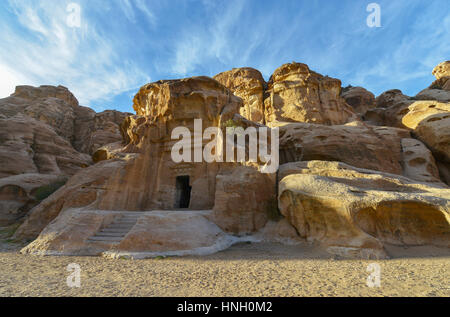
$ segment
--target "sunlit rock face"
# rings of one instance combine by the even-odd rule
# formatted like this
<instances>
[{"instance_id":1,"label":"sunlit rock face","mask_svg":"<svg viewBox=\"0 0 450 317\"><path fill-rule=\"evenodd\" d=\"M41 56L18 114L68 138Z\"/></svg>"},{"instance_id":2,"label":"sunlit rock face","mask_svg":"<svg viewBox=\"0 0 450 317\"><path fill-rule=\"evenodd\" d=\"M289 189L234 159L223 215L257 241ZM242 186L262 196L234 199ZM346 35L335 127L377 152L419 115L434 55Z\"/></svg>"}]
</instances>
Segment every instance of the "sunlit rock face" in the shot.
<instances>
[{"instance_id":1,"label":"sunlit rock face","mask_svg":"<svg viewBox=\"0 0 450 317\"><path fill-rule=\"evenodd\" d=\"M450 191L446 187L429 185L402 177L370 170L360 169L338 162L311 161L285 164L280 168L279 205L281 212L294 226L300 235L310 241L318 241L333 249L342 249L353 252L357 250L361 255L384 256L383 243L401 245L425 245L429 244L450 247Z\"/></svg>"},{"instance_id":2,"label":"sunlit rock face","mask_svg":"<svg viewBox=\"0 0 450 317\"><path fill-rule=\"evenodd\" d=\"M261 74L258 70L251 68L239 68L224 72L213 77L216 80L229 89L235 95L239 97L243 100L243 105L240 109L240 114L247 119L259 123L264 123L264 94L266 83Z\"/></svg>"},{"instance_id":3,"label":"sunlit rock face","mask_svg":"<svg viewBox=\"0 0 450 317\"><path fill-rule=\"evenodd\" d=\"M266 92L265 107L265 117L267 125L276 125L281 122L304 122L329 125L338 124L343 124L355 120L357 116L349 105L347 105L340 95L341 89L341 80L323 76L310 70L307 65L299 63L284 64L274 72L268 83L268 88Z\"/></svg>"},{"instance_id":4,"label":"sunlit rock face","mask_svg":"<svg viewBox=\"0 0 450 317\"><path fill-rule=\"evenodd\" d=\"M220 127L238 114L243 102L226 88L213 79L205 77L156 82L142 87L134 99L134 107L138 115L128 117L122 125L122 132L126 145L104 148L102 153L98 154L100 162L72 178L64 188L44 202L45 208L37 207L33 210L27 220L18 231L18 236L27 236L34 235L41 230L62 211L68 208L84 206L101 210L141 211L156 210L172 210L182 208L188 208L192 210L214 210L214 221L226 231L241 234L253 232L264 226L267 221L264 206L275 199L275 177L260 174L257 167L248 166L246 172L248 186L243 186L240 182L242 174L232 172L237 169L239 163L223 163L217 162L207 163L202 159L198 162L175 162L172 157L172 148L179 140L172 140L172 130L178 127L186 127L194 136L195 132L194 119L202 119L203 128L210 127ZM247 220L239 225L233 225L233 221L241 221L245 215ZM237 204L247 208L232 210ZM208 141L204 140L198 145L202 148ZM229 221L229 217L236 214L235 220ZM187 201L182 198L187 193L189 197ZM102 154L105 159L111 159L102 162ZM249 180L258 180L255 184Z\"/></svg>"},{"instance_id":5,"label":"sunlit rock face","mask_svg":"<svg viewBox=\"0 0 450 317\"><path fill-rule=\"evenodd\" d=\"M450 103L433 100L417 100L404 95L398 90L392 90L384 93L377 98L377 108L368 111L365 116L368 123L379 125L403 128L407 129L411 131L412 136L423 142L432 153L437 165L439 169L440 178L449 185L450 181L450 147Z\"/></svg>"},{"instance_id":6,"label":"sunlit rock face","mask_svg":"<svg viewBox=\"0 0 450 317\"><path fill-rule=\"evenodd\" d=\"M24 253L93 255L146 257L161 254L205 254L223 249L235 242L256 239L275 241L317 241L334 254L364 257L385 257L385 244L449 246L450 235L449 217L450 189L444 183L450 181L449 139L449 103L406 96L399 90L389 90L376 98L362 87L342 90L340 81L311 71L306 64L292 63L278 67L267 84L258 71L250 68L239 68L214 76L161 81L144 85L132 100L136 115L109 111L97 114L88 108L79 106L64 87L19 88L15 95L0 101L0 157L5 163L0 170L0 209L0 221L16 222L19 217L28 214L14 236L23 239L38 239L24 249ZM240 163L206 162L202 156L196 160L191 150L191 162L177 163L172 156L172 148L180 141L171 137L176 128L185 128L191 148L203 150L210 141L199 136L207 127L230 127L277 127L279 132L281 169L273 174L262 174L260 161ZM57 180L61 174L69 177L66 184L40 203L33 200L36 188ZM444 91L447 76L445 63L436 70L437 80L430 89ZM111 242L101 234L128 225L122 236ZM202 119L200 130L196 129L196 119Z\"/></svg>"},{"instance_id":7,"label":"sunlit rock face","mask_svg":"<svg viewBox=\"0 0 450 317\"><path fill-rule=\"evenodd\" d=\"M450 61L445 61L436 66L433 70L432 73L438 80L445 77L450 77Z\"/></svg>"}]
</instances>

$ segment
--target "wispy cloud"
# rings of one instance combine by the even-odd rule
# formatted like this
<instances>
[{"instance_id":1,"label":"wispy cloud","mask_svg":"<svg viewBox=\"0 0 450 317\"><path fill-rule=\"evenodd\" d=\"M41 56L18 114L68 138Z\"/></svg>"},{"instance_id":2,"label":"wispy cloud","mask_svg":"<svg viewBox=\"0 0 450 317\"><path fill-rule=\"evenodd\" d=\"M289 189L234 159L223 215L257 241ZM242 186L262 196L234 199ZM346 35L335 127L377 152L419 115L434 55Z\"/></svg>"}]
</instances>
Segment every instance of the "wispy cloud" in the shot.
<instances>
[{"instance_id":1,"label":"wispy cloud","mask_svg":"<svg viewBox=\"0 0 450 317\"><path fill-rule=\"evenodd\" d=\"M381 7L381 28L369 28L366 23L368 1L285 0L281 1L261 0L98 0L94 1L86 0L5 0L0 9L0 98L9 95L16 84L61 84L70 88L82 103L100 109L105 107L131 111L130 96L142 85L151 80L202 75L212 76L235 67L255 67L268 79L275 69L285 63L293 61L306 63L315 71L341 79L343 84L361 85L377 94L389 89L398 88L409 94L414 94L429 85L433 79L431 71L434 66L450 57L450 1L436 0L425 2L418 0L401 1L377 0ZM81 28L71 28L66 25L66 5L73 1L80 4L82 9Z\"/></svg>"},{"instance_id":2,"label":"wispy cloud","mask_svg":"<svg viewBox=\"0 0 450 317\"><path fill-rule=\"evenodd\" d=\"M8 1L10 6L22 28L14 28L10 25L0 22L1 28L0 32L2 40L0 44L0 71L7 74L13 84L60 84L68 86L83 104L95 107L92 100L110 100L116 95L136 88L150 79L146 74L142 72L139 66L117 54L118 48L114 41L97 31L95 23L91 23L88 10L82 10L81 28L71 28L66 24L67 17L66 6L68 2L41 1L37 3L33 1ZM11 92L1 91L3 97ZM8 89L13 88L9 84Z\"/></svg>"}]
</instances>

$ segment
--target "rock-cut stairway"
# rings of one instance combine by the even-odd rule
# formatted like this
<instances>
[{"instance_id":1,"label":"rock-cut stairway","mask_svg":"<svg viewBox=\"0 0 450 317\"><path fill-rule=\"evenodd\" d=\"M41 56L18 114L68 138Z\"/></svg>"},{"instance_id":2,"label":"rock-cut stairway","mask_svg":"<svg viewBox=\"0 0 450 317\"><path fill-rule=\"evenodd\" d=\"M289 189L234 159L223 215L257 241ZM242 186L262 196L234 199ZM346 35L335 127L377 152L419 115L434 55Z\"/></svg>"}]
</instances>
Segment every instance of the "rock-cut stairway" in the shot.
<instances>
[{"instance_id":1,"label":"rock-cut stairway","mask_svg":"<svg viewBox=\"0 0 450 317\"><path fill-rule=\"evenodd\" d=\"M88 242L101 242L111 244L119 244L123 239L130 231L137 222L142 213L124 213L108 226L99 231L93 236L88 239Z\"/></svg>"}]
</instances>

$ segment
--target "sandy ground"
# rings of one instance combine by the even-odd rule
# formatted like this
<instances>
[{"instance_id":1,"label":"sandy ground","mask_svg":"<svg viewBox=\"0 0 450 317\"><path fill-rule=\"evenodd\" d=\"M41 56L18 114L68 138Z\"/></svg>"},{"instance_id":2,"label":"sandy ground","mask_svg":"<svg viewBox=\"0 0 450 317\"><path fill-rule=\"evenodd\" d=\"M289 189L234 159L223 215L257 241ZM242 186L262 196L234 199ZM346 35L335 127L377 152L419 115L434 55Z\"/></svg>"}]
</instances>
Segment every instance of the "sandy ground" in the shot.
<instances>
[{"instance_id":1,"label":"sandy ground","mask_svg":"<svg viewBox=\"0 0 450 317\"><path fill-rule=\"evenodd\" d=\"M331 257L316 247L306 245L294 246L286 246L278 244L240 244L217 254L208 256L141 260L115 260L96 257L44 257L21 255L18 251L21 246L3 241L0 245L0 296L195 296L379 296L450 296L450 251L446 249L417 247L408 249L398 248L390 248L388 253L397 255L389 260L346 260ZM381 266L381 287L369 288L365 282L368 276L367 265L375 262ZM68 275L67 266L73 262L81 266L81 288L68 288L66 281Z\"/></svg>"}]
</instances>

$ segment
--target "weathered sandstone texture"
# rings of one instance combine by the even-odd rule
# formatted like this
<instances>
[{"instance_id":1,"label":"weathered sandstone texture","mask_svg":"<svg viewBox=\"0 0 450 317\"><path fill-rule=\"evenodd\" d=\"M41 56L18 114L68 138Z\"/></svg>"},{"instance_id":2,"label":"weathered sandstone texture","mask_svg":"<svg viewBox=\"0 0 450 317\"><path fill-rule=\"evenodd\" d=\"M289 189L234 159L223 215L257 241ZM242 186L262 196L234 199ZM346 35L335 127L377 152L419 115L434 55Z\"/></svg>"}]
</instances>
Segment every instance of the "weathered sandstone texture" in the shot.
<instances>
[{"instance_id":1,"label":"weathered sandstone texture","mask_svg":"<svg viewBox=\"0 0 450 317\"><path fill-rule=\"evenodd\" d=\"M440 94L450 93L449 91L443 90L441 84L448 79L446 69L448 62L440 64L433 72L438 79L430 88L435 87L422 92L418 96L411 98L405 95L399 90L391 90L382 94L376 99L377 107L368 111L365 116L366 122L370 124L405 128L411 131L412 136L423 142L432 152L434 158L439 169L440 178L449 185L450 183L450 104L450 99L440 98L427 94L434 91ZM416 163L420 160L419 158L413 161Z\"/></svg>"},{"instance_id":2,"label":"weathered sandstone texture","mask_svg":"<svg viewBox=\"0 0 450 317\"><path fill-rule=\"evenodd\" d=\"M364 124L327 126L304 123L291 123L280 128L280 163L298 161L288 154L293 145L302 144L302 161L320 160L327 161L339 161L357 167L406 176L419 181L440 182L438 170L434 159L429 150L418 140L410 139L410 134L408 130L397 128L372 126Z\"/></svg>"},{"instance_id":3,"label":"weathered sandstone texture","mask_svg":"<svg viewBox=\"0 0 450 317\"><path fill-rule=\"evenodd\" d=\"M350 87L343 89L341 95L343 99L344 97L345 102L352 107L355 112L363 116L368 110L376 107L376 102L374 94L368 91L362 87Z\"/></svg>"},{"instance_id":4,"label":"weathered sandstone texture","mask_svg":"<svg viewBox=\"0 0 450 317\"><path fill-rule=\"evenodd\" d=\"M434 68L432 72L433 74L438 80L445 77L450 77L450 61L446 61L441 63Z\"/></svg>"},{"instance_id":5,"label":"weathered sandstone texture","mask_svg":"<svg viewBox=\"0 0 450 317\"><path fill-rule=\"evenodd\" d=\"M311 71L307 65L299 63L292 63L283 65L275 71L268 83L268 88L266 92L265 105L265 118L268 125L277 125L277 122L304 122L329 125L338 124L343 124L358 119L350 106L345 103L344 99L340 96L341 90L341 80L323 76L315 72Z\"/></svg>"},{"instance_id":6,"label":"weathered sandstone texture","mask_svg":"<svg viewBox=\"0 0 450 317\"><path fill-rule=\"evenodd\" d=\"M279 203L281 212L295 227L300 235L310 241L319 241L335 250L357 252L364 256L383 257L383 242L398 245L422 245L427 244L450 247L450 189L412 181L406 178L390 174L357 168L338 162L311 161L285 164L280 170Z\"/></svg>"},{"instance_id":7,"label":"weathered sandstone texture","mask_svg":"<svg viewBox=\"0 0 450 317\"><path fill-rule=\"evenodd\" d=\"M92 109L80 106L77 100L67 88L50 86L33 87L29 86L18 86L12 96L0 100L0 191L5 194L0 197L0 218L4 219L4 224L19 220L23 216L34 206L40 202L39 198L49 187L53 188L64 179L73 175L92 164L91 153L97 148L111 142L123 141L119 126L127 115L116 111L107 111L97 114ZM34 197L37 192L39 197Z\"/></svg>"},{"instance_id":8,"label":"weathered sandstone texture","mask_svg":"<svg viewBox=\"0 0 450 317\"><path fill-rule=\"evenodd\" d=\"M330 253L347 256L370 257L386 257L385 246L392 244L401 246L422 245L450 247L450 189L443 182L450 183L450 110L448 102L407 97L399 90L387 91L376 98L362 87L341 88L341 81L311 71L306 64L292 63L278 67L267 84L258 71L250 68L238 68L215 76L159 81L142 86L133 100L134 115L112 111L97 113L79 105L74 96L64 87L18 87L15 94L0 101L0 225L17 222L26 215L14 238L34 240L23 252L36 254L95 255L141 258L165 255L207 254L221 250L239 241L275 241L291 244L306 241L323 244ZM212 140L202 140L196 127L196 119L202 119L201 132L210 127L271 127L279 131L281 169L276 174L262 174L263 163L260 157L254 162L207 162L186 150L192 162L175 162L172 157L172 147L180 142L171 138L175 128L184 127L187 134L183 140L192 149L204 150ZM445 63L435 69L436 81L429 90L446 91L448 72ZM41 191L61 180L69 178L65 184L47 197Z\"/></svg>"},{"instance_id":9,"label":"weathered sandstone texture","mask_svg":"<svg viewBox=\"0 0 450 317\"><path fill-rule=\"evenodd\" d=\"M68 209L60 214L55 221L45 228L39 237L21 251L23 253L28 253L40 255L103 255L111 257L122 257L143 258L158 255L182 255L188 251L204 255L216 252L228 247L236 240L226 234L218 227L208 219L211 213L206 211L199 212L191 211L156 211L139 213L137 222L119 244L105 241L94 241L88 240L98 231L106 228L118 218L122 217L126 213L120 212L112 212L93 210Z\"/></svg>"},{"instance_id":10,"label":"weathered sandstone texture","mask_svg":"<svg viewBox=\"0 0 450 317\"><path fill-rule=\"evenodd\" d=\"M247 119L255 122L264 123L264 94L266 83L259 71L251 68L240 68L214 75L214 79L229 89L235 95L239 97L243 100L243 106L240 110L240 114Z\"/></svg>"},{"instance_id":11,"label":"weathered sandstone texture","mask_svg":"<svg viewBox=\"0 0 450 317\"><path fill-rule=\"evenodd\" d=\"M59 181L60 181L60 176L55 175L35 174L21 174L17 175L6 177L0 179L0 226L8 226L13 224L20 220L29 210L40 203L40 200L38 194L39 189L46 185Z\"/></svg>"},{"instance_id":12,"label":"weathered sandstone texture","mask_svg":"<svg viewBox=\"0 0 450 317\"><path fill-rule=\"evenodd\" d=\"M91 209L131 211L170 210L181 208L188 208L194 210L214 210L214 218L218 225L227 231L236 234L245 234L253 232L263 227L268 220L265 211L268 204L275 200L276 182L275 177L258 173L258 166L239 167L237 163L202 162L194 163L175 163L171 157L172 147L177 141L171 139L171 132L175 127L184 126L194 133L194 119L202 118L204 127L220 127L222 122L228 122L238 113L243 102L215 80L205 77L178 80L162 81L144 86L135 97L133 104L139 116L128 117L123 126L126 145L120 149L116 146L113 159L100 162L78 173L59 191L31 211L30 215L16 233L16 237L33 238L62 211L76 207L86 207ZM185 186L189 188L189 199L186 206L181 206L184 191L181 181L185 180Z\"/></svg>"}]
</instances>

